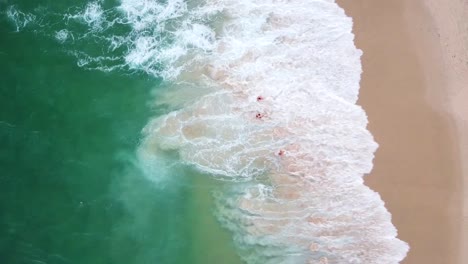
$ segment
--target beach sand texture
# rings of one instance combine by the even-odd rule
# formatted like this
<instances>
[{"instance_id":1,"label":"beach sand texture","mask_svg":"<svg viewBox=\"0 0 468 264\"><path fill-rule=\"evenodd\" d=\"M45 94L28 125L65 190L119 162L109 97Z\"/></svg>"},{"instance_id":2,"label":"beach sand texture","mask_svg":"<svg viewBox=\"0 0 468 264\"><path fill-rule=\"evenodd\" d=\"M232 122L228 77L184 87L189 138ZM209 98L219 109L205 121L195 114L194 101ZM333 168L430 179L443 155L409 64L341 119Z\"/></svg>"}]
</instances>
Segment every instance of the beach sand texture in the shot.
<instances>
[{"instance_id":1,"label":"beach sand texture","mask_svg":"<svg viewBox=\"0 0 468 264\"><path fill-rule=\"evenodd\" d=\"M359 102L367 112L370 121L369 128L380 145L374 161L375 167L365 181L369 186L380 193L393 217L401 239L409 243L411 248L407 257L402 263L412 264L467 263L468 259L463 249L467 249L467 218L468 214L466 189L467 185L467 158L468 78L468 2L463 0L445 1L408 1L402 0L388 1L356 0L338 2L354 20L354 30L357 46L364 51L360 98Z\"/></svg>"}]
</instances>

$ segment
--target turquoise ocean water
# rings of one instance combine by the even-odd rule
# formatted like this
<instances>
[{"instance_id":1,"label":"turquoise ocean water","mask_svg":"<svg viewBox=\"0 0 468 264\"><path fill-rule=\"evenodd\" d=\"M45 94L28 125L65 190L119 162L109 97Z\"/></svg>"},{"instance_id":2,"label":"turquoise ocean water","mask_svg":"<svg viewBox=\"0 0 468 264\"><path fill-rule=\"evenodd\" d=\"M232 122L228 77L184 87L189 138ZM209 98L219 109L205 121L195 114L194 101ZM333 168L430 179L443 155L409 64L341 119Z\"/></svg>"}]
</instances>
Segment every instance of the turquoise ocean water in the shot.
<instances>
[{"instance_id":1,"label":"turquoise ocean water","mask_svg":"<svg viewBox=\"0 0 468 264\"><path fill-rule=\"evenodd\" d=\"M174 181L158 185L146 179L136 164L135 152L143 135L139 133L150 117L162 113L165 109L152 106L153 92L158 89L161 80L144 73L94 71L78 67L76 58L67 54L67 49L49 34L56 34L52 24L63 23L62 17L48 16L41 22L48 25L41 28L37 23L18 31L15 25L5 14L7 7L13 4L24 12L39 14L46 12L65 13L69 8L86 6L86 1L24 1L0 2L2 13L0 18L0 258L2 264L108 264L181 263L239 263L228 234L222 229L212 213L213 207L209 192L218 184L182 167L174 170ZM103 44L90 42L78 44L85 45L88 51L101 50Z\"/></svg>"}]
</instances>

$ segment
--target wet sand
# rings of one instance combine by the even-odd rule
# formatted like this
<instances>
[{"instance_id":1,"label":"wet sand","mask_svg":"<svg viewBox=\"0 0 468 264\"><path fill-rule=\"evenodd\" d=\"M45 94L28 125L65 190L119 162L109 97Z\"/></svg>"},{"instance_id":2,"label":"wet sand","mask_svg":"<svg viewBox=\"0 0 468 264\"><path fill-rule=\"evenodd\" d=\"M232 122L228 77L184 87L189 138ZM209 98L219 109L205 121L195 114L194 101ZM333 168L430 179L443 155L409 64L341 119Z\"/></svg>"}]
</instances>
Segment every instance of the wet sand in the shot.
<instances>
[{"instance_id":1,"label":"wet sand","mask_svg":"<svg viewBox=\"0 0 468 264\"><path fill-rule=\"evenodd\" d=\"M363 50L363 70L359 103L366 111L369 117L369 128L380 145L374 161L374 169L366 179L366 183L373 189L379 192L393 216L393 222L399 232L399 238L409 243L411 247L407 257L402 263L417 264L468 263L462 249L466 244L467 209L463 210L464 200L463 191L466 184L466 164L460 161L466 160L468 122L467 93L468 65L466 47L468 31L462 16L467 14L467 4L460 0L446 1L415 1L397 0L389 1L359 0L347 1L337 1L353 19L357 47Z\"/></svg>"}]
</instances>

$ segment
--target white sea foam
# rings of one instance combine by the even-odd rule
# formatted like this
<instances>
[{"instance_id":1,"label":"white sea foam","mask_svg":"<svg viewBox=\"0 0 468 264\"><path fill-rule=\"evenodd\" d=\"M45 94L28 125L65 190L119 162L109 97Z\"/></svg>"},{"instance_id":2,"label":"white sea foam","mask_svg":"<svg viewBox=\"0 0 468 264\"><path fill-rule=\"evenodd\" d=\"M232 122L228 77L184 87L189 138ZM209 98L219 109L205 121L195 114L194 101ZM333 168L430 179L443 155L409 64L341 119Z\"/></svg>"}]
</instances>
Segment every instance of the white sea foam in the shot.
<instances>
[{"instance_id":1,"label":"white sea foam","mask_svg":"<svg viewBox=\"0 0 468 264\"><path fill-rule=\"evenodd\" d=\"M209 25L216 10L198 9L196 1L192 1L191 9L189 13L189 5L183 0L171 0L162 2L151 0L122 0L118 7L105 9L103 0L89 2L83 9L72 8L62 17L68 27L56 30L55 38L61 43L73 44L81 47L68 53L77 56L78 66L86 68L107 71L115 69L123 69L139 71L143 71L151 75L174 80L183 72L191 69L190 65L200 63L197 54L210 52L215 46L215 32ZM97 54L82 48L90 41L102 45L106 54ZM73 37L74 42L66 43L68 37ZM85 31L76 25L87 26ZM119 57L119 61L107 59ZM72 27L80 29L73 32ZM110 63L112 67L105 67Z\"/></svg>"},{"instance_id":2,"label":"white sea foam","mask_svg":"<svg viewBox=\"0 0 468 264\"><path fill-rule=\"evenodd\" d=\"M68 30L64 29L61 30L56 32L55 37L60 43L64 43L70 36L70 34Z\"/></svg>"},{"instance_id":3,"label":"white sea foam","mask_svg":"<svg viewBox=\"0 0 468 264\"><path fill-rule=\"evenodd\" d=\"M90 26L95 29L98 30L102 28L103 18L103 16L104 12L100 4L100 2L96 1L98 2L92 2L87 5L85 10L84 12L81 16L84 21L85 22Z\"/></svg>"},{"instance_id":4,"label":"white sea foam","mask_svg":"<svg viewBox=\"0 0 468 264\"><path fill-rule=\"evenodd\" d=\"M163 77L166 79L175 79L184 69L188 70L191 59L194 64L194 54L200 51L211 51L214 47L214 30L202 23L209 20L212 13L206 10L201 11L197 9L189 11L187 1L179 0L171 0L161 3L157 1L143 0L123 0L119 9L124 15L124 21L133 27L133 36L130 42L129 51L125 56L126 65L131 69L142 69L151 74Z\"/></svg>"},{"instance_id":5,"label":"white sea foam","mask_svg":"<svg viewBox=\"0 0 468 264\"><path fill-rule=\"evenodd\" d=\"M70 14L66 14L65 17L68 20L75 20L83 23L87 25L94 31L101 31L105 28L106 20L105 13L102 7L103 0L99 0L97 1L89 2L85 7L83 11L78 12Z\"/></svg>"},{"instance_id":6,"label":"white sea foam","mask_svg":"<svg viewBox=\"0 0 468 264\"><path fill-rule=\"evenodd\" d=\"M16 29L16 31L19 31L25 28L28 24L32 23L37 19L36 15L28 13L25 13L17 9L16 6L9 6L6 11L6 15L9 20L15 25Z\"/></svg>"},{"instance_id":7,"label":"white sea foam","mask_svg":"<svg viewBox=\"0 0 468 264\"><path fill-rule=\"evenodd\" d=\"M122 0L119 6L106 9L104 5L105 0L96 0L88 3L84 6L71 8L64 14L59 14L42 10L40 16L42 20L63 20L65 25L56 22L45 25L38 25L38 14L22 12L14 6L9 7L6 14L19 32L32 23L36 31L47 35L51 32L56 32L53 36L59 43L70 46L69 54L73 54L76 58L80 67L107 71L117 69L140 71L169 80L174 80L183 72L190 71L194 65L202 63L206 59L197 55L211 52L216 46L214 22L219 14L219 7L203 5L199 1L191 1L189 5L185 0L156 1L152 0ZM89 43L103 46L100 54ZM54 28L57 24L61 28ZM119 60L113 60L117 56ZM113 66L107 67L108 63Z\"/></svg>"},{"instance_id":8,"label":"white sea foam","mask_svg":"<svg viewBox=\"0 0 468 264\"><path fill-rule=\"evenodd\" d=\"M249 263L369 263L382 264L397 263L405 257L409 245L396 238L397 233L379 195L365 186L362 177L372 169L373 154L378 146L366 129L367 121L365 113L356 103L361 72L360 51L353 45L352 22L333 1L321 0L308 1L250 0L211 0L198 7L196 11L219 10L225 19L218 34L214 36L216 30L194 30L176 39L184 43L192 43L198 53L197 64L190 60L184 65L183 55L172 56L175 67L181 67L192 72L191 78L215 91L201 96L175 111L153 120L145 129L146 138L138 152L142 157L157 156L165 151L178 151L182 161L214 176L240 182L217 194L219 220L234 233L242 257ZM145 40L134 56L147 62L155 57L147 51L155 49ZM179 53L188 52L191 45L176 45Z\"/></svg>"}]
</instances>

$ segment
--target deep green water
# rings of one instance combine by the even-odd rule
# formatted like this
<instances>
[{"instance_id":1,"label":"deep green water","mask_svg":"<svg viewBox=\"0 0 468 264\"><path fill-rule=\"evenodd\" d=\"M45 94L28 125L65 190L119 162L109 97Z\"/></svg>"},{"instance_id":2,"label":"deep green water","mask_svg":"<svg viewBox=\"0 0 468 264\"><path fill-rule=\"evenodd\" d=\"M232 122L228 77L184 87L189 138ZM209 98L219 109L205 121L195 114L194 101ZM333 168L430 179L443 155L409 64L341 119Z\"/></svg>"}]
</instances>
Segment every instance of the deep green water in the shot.
<instances>
[{"instance_id":1,"label":"deep green water","mask_svg":"<svg viewBox=\"0 0 468 264\"><path fill-rule=\"evenodd\" d=\"M212 213L214 209L210 192L219 185L204 175L197 175L194 171L184 168L164 176L170 179L158 184L148 181L136 166L135 153L142 136L140 132L150 118L165 110L152 107L152 92L161 82L147 75L121 72L106 73L78 68L75 58L66 55L64 48L51 38L34 30L15 32L15 28L1 13L0 25L0 264L56 264L67 263L80 264L109 263L116 264L217 263L239 263L231 242L230 235L221 228ZM53 1L15 1L24 10L51 5L57 11L64 10L77 1L62 1L58 4ZM6 5L4 0L0 5L2 11Z\"/></svg>"}]
</instances>

